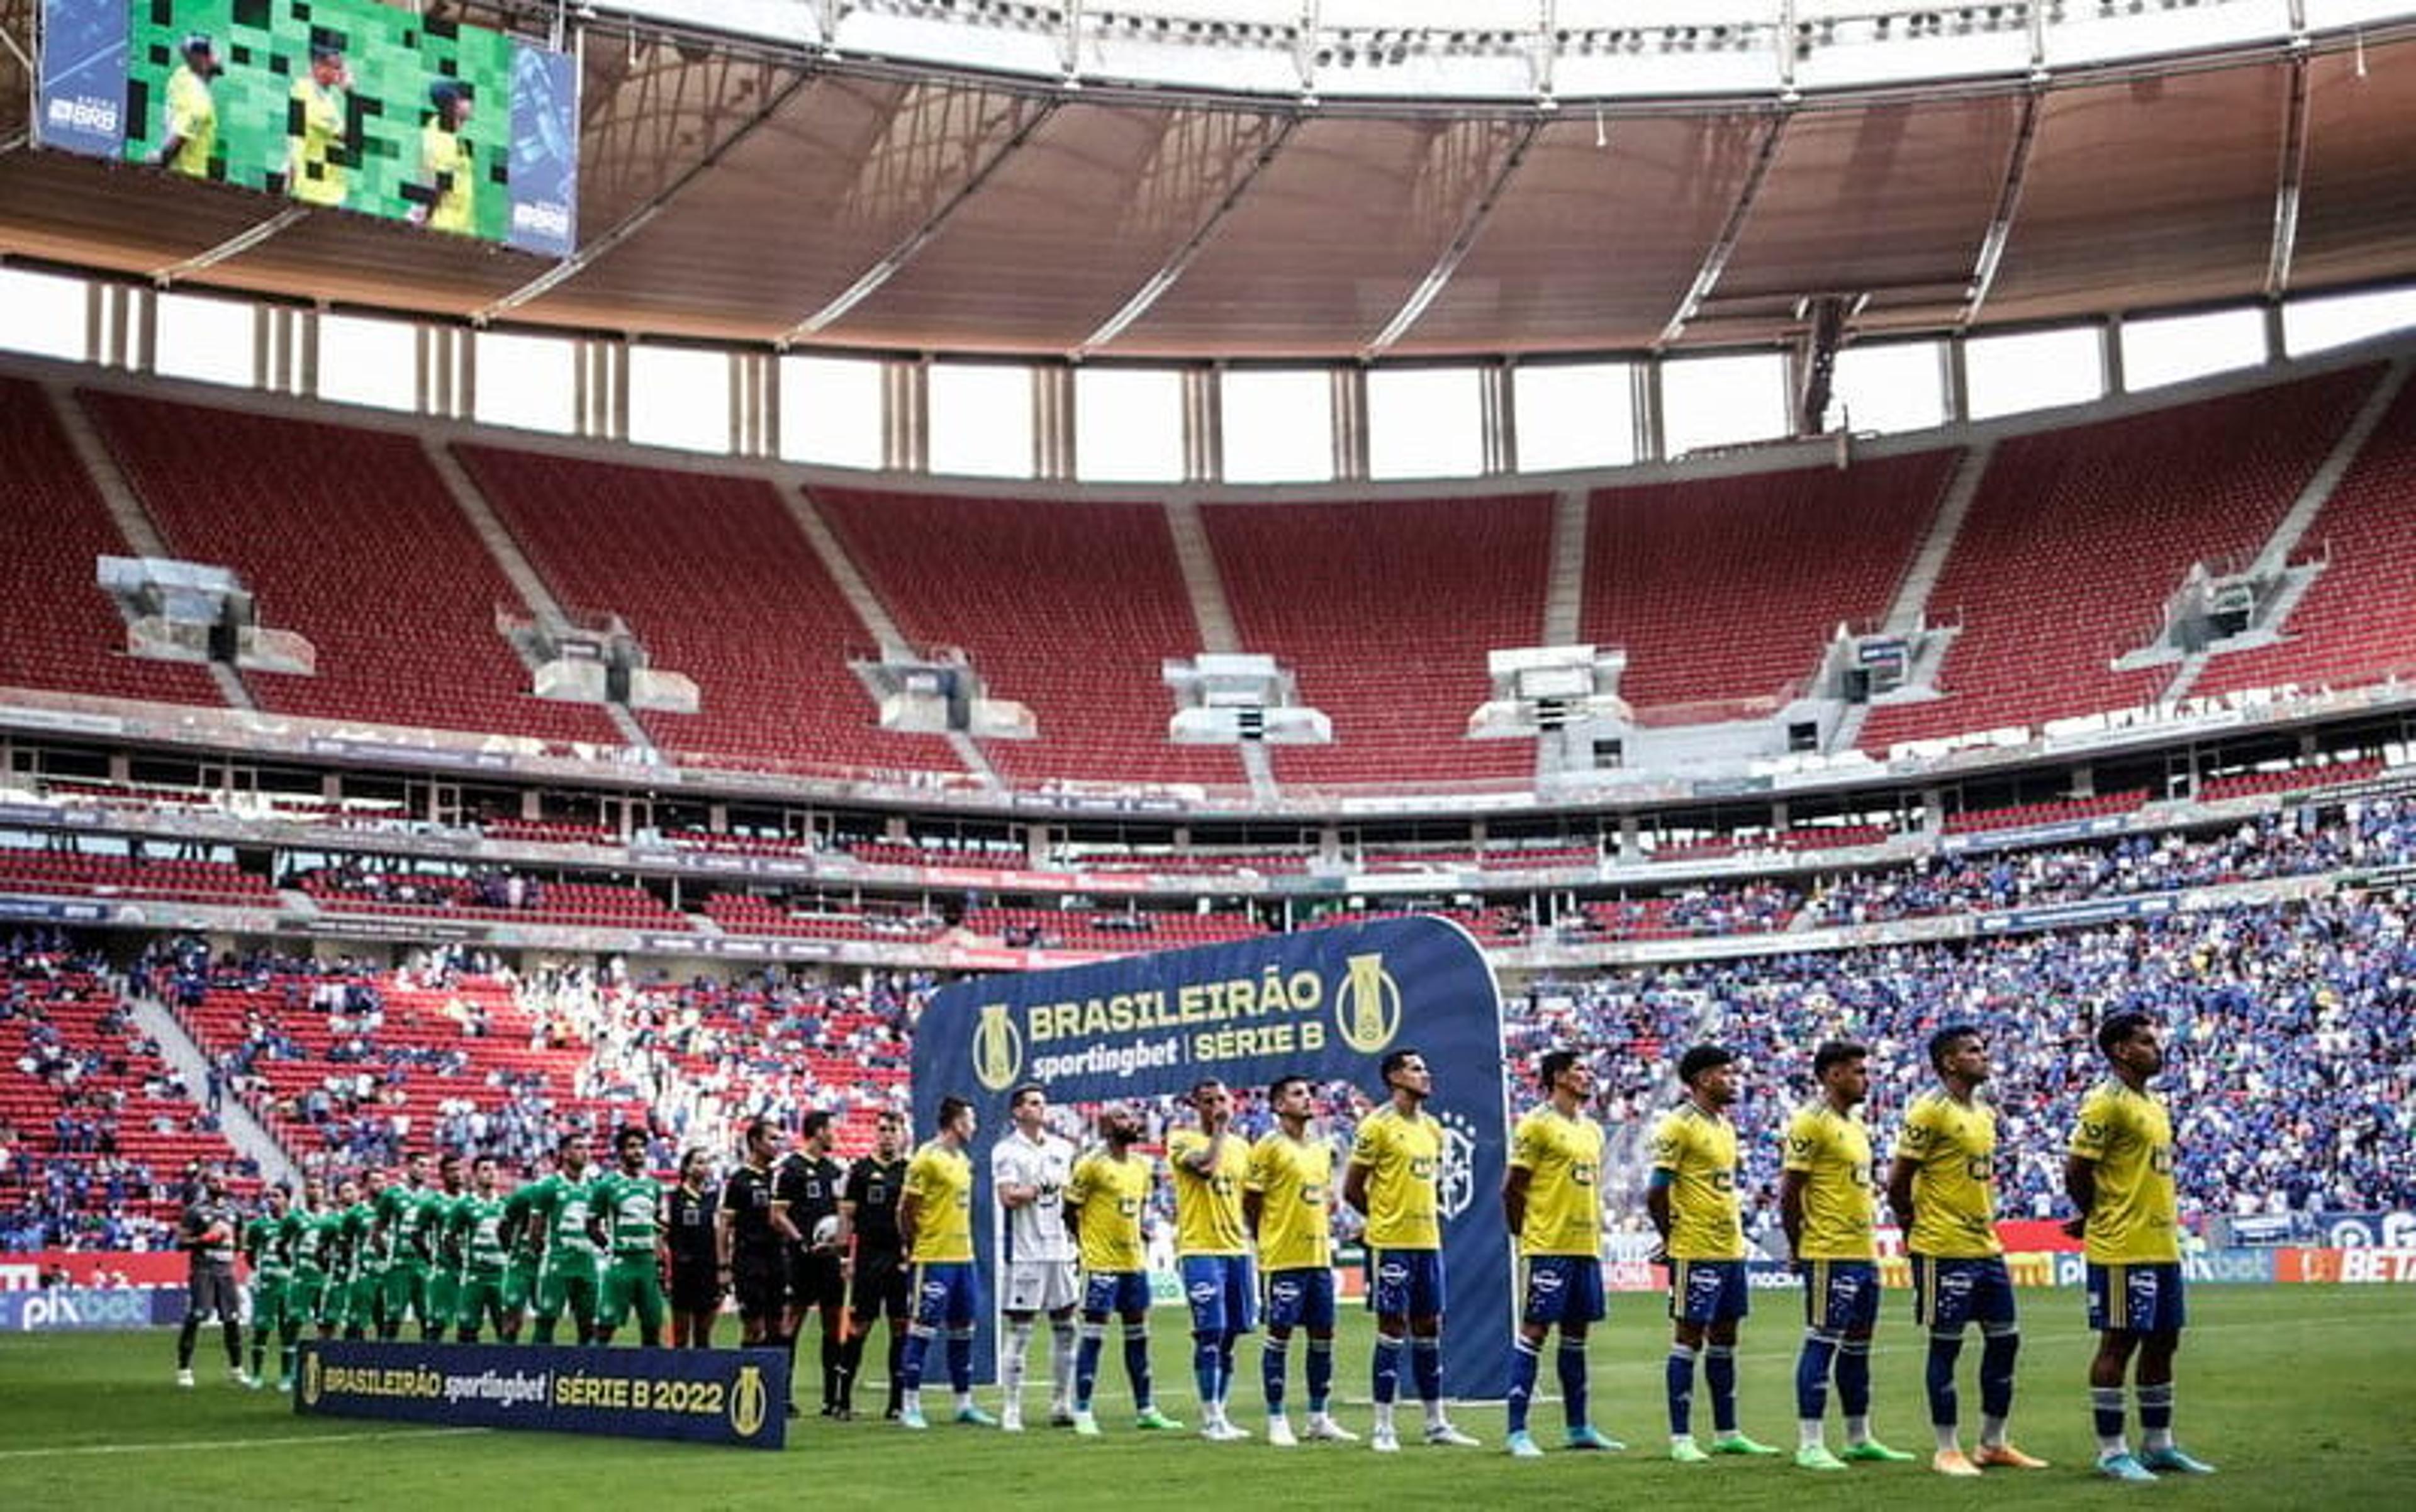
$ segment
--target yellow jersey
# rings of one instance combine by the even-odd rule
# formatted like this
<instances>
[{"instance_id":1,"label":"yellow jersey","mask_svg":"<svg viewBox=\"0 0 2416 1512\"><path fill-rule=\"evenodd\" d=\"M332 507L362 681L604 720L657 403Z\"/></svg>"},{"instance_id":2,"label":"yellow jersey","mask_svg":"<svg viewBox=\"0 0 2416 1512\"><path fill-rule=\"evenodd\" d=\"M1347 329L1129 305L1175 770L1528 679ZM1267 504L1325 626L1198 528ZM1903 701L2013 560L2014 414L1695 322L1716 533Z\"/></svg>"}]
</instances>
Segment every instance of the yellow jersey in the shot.
<instances>
[{"instance_id":1,"label":"yellow jersey","mask_svg":"<svg viewBox=\"0 0 2416 1512\"><path fill-rule=\"evenodd\" d=\"M179 67L172 75L167 85L166 135L181 140L181 145L166 165L174 172L195 177L206 177L219 129L215 99L206 82L188 64Z\"/></svg>"},{"instance_id":2,"label":"yellow jersey","mask_svg":"<svg viewBox=\"0 0 2416 1512\"><path fill-rule=\"evenodd\" d=\"M2004 1252L1995 1228L1994 1155L1997 1143L1997 1121L1992 1109L1977 1098L1964 1103L1942 1090L1921 1095L1908 1109L1896 1157L1917 1163L1913 1180L1914 1222L1905 1240L1910 1251L1934 1258L1986 1258Z\"/></svg>"},{"instance_id":3,"label":"yellow jersey","mask_svg":"<svg viewBox=\"0 0 2416 1512\"><path fill-rule=\"evenodd\" d=\"M1793 1115L1787 1129L1781 1168L1803 1175L1803 1223L1796 1259L1869 1260L1876 1259L1873 1151L1868 1129L1860 1117L1839 1113L1824 1100L1805 1105Z\"/></svg>"},{"instance_id":4,"label":"yellow jersey","mask_svg":"<svg viewBox=\"0 0 2416 1512\"><path fill-rule=\"evenodd\" d=\"M1213 1171L1205 1176L1190 1169L1187 1160L1210 1148L1210 1137L1199 1129L1181 1129L1169 1134L1167 1151L1174 1186L1177 1255L1241 1255L1249 1252L1241 1200L1250 1160L1247 1142L1237 1134L1228 1132Z\"/></svg>"},{"instance_id":5,"label":"yellow jersey","mask_svg":"<svg viewBox=\"0 0 2416 1512\"><path fill-rule=\"evenodd\" d=\"M920 1147L909 1166L901 1193L916 1200L916 1220L910 1260L915 1263L970 1263L974 1260L970 1221L974 1171L968 1156L935 1140Z\"/></svg>"},{"instance_id":6,"label":"yellow jersey","mask_svg":"<svg viewBox=\"0 0 2416 1512\"><path fill-rule=\"evenodd\" d=\"M1739 1160L1736 1128L1724 1114L1707 1113L1690 1100L1663 1117L1653 1132L1653 1161L1655 1172L1668 1172L1671 1223L1667 1250L1672 1260L1742 1261L1746 1255L1736 1181Z\"/></svg>"},{"instance_id":7,"label":"yellow jersey","mask_svg":"<svg viewBox=\"0 0 2416 1512\"><path fill-rule=\"evenodd\" d=\"M474 228L476 180L470 144L457 132L430 121L421 132L421 170L432 190L441 185L424 223L430 229L455 234L468 234Z\"/></svg>"},{"instance_id":8,"label":"yellow jersey","mask_svg":"<svg viewBox=\"0 0 2416 1512\"><path fill-rule=\"evenodd\" d=\"M2083 1100L2068 1148L2072 1156L2095 1163L2097 1198L2085 1227L2086 1260L2100 1264L2170 1263L2181 1259L2172 1133L2167 1110L2155 1096L2110 1080L2091 1090Z\"/></svg>"},{"instance_id":9,"label":"yellow jersey","mask_svg":"<svg viewBox=\"0 0 2416 1512\"><path fill-rule=\"evenodd\" d=\"M345 107L342 92L332 88L323 89L308 76L295 81L289 93L288 128L289 144L288 193L294 199L312 205L340 206L346 195L347 172L340 157L345 142Z\"/></svg>"},{"instance_id":10,"label":"yellow jersey","mask_svg":"<svg viewBox=\"0 0 2416 1512\"><path fill-rule=\"evenodd\" d=\"M1389 1102L1362 1121L1352 1146L1350 1163L1367 1169L1366 1244L1377 1249L1440 1250L1439 1186L1443 1152L1443 1128L1438 1120L1422 1112L1406 1119Z\"/></svg>"},{"instance_id":11,"label":"yellow jersey","mask_svg":"<svg viewBox=\"0 0 2416 1512\"><path fill-rule=\"evenodd\" d=\"M1572 1118L1548 1103L1522 1116L1514 1132L1508 1162L1510 1168L1529 1173L1523 1221L1517 1237L1521 1256L1599 1256L1601 1230L1599 1183L1604 1140L1602 1126L1581 1112Z\"/></svg>"},{"instance_id":12,"label":"yellow jersey","mask_svg":"<svg viewBox=\"0 0 2416 1512\"><path fill-rule=\"evenodd\" d=\"M1261 1197L1257 1237L1260 1266L1269 1272L1331 1265L1331 1211L1334 1148L1322 1139L1293 1140L1279 1127L1261 1137L1250 1151L1245 1189Z\"/></svg>"},{"instance_id":13,"label":"yellow jersey","mask_svg":"<svg viewBox=\"0 0 2416 1512\"><path fill-rule=\"evenodd\" d=\"M1121 1160L1103 1149L1083 1156L1074 1166L1064 1202L1078 1217L1080 1264L1084 1271L1102 1274L1138 1272L1147 1268L1142 1219L1154 1183L1154 1165L1149 1157L1128 1155Z\"/></svg>"}]
</instances>

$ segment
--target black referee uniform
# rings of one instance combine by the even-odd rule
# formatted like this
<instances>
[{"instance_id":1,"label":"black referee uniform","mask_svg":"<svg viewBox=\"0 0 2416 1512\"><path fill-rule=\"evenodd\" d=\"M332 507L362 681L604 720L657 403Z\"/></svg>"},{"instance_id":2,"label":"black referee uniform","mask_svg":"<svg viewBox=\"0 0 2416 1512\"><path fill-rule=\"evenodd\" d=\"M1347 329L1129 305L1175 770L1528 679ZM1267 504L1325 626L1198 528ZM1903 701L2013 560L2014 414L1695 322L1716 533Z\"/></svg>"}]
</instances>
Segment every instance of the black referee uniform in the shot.
<instances>
[{"instance_id":1,"label":"black referee uniform","mask_svg":"<svg viewBox=\"0 0 2416 1512\"><path fill-rule=\"evenodd\" d=\"M839 1337L846 1287L840 1255L836 1248L816 1249L811 1241L826 1218L835 1229L844 1172L838 1163L826 1157L793 1152L780 1162L776 1179L776 1195L788 1204L789 1217L805 1242L790 1244L788 1273L792 1357L808 1314L820 1311L823 1323L821 1355L823 1414L830 1415L840 1410L846 1395L838 1381L844 1368Z\"/></svg>"},{"instance_id":2,"label":"black referee uniform","mask_svg":"<svg viewBox=\"0 0 2416 1512\"><path fill-rule=\"evenodd\" d=\"M670 1191L668 1246L672 1309L678 1313L710 1313L718 1308L722 1293L717 1276L716 1232L718 1203L713 1190L696 1192L676 1185Z\"/></svg>"},{"instance_id":3,"label":"black referee uniform","mask_svg":"<svg viewBox=\"0 0 2416 1512\"><path fill-rule=\"evenodd\" d=\"M774 1172L741 1163L725 1180L719 1205L731 1216L733 1288L742 1318L777 1337L786 1292L784 1240L772 1222L775 1200Z\"/></svg>"},{"instance_id":4,"label":"black referee uniform","mask_svg":"<svg viewBox=\"0 0 2416 1512\"><path fill-rule=\"evenodd\" d=\"M854 1267L850 1308L852 1325L841 1376L842 1402L852 1409L852 1386L859 1375L865 1338L874 1322L885 1316L888 1321L889 1417L898 1414L903 1345L912 1308L911 1274L896 1219L908 1163L903 1157L887 1162L868 1155L855 1160L848 1171L840 1196L852 1208L854 1241Z\"/></svg>"}]
</instances>

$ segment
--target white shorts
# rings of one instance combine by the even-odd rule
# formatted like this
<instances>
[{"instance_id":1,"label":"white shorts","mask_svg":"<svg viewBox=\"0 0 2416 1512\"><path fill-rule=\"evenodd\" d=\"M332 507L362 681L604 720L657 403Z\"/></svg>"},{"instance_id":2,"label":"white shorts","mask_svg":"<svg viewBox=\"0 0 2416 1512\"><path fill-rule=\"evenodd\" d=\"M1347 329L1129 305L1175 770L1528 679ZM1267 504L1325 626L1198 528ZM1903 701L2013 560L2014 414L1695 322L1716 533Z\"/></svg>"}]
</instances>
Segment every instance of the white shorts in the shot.
<instances>
[{"instance_id":1,"label":"white shorts","mask_svg":"<svg viewBox=\"0 0 2416 1512\"><path fill-rule=\"evenodd\" d=\"M1002 1297L1002 1308L1008 1313L1052 1313L1075 1308L1078 1300L1075 1261L1019 1262L1009 1264Z\"/></svg>"}]
</instances>

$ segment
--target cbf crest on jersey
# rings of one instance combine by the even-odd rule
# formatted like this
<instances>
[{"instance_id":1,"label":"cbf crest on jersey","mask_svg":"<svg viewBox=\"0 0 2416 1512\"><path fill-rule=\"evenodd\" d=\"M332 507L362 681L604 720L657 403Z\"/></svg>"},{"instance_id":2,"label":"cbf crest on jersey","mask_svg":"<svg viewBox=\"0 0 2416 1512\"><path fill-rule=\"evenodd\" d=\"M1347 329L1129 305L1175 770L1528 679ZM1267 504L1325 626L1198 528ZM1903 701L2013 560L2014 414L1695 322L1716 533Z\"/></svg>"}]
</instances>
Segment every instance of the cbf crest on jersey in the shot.
<instances>
[{"instance_id":1,"label":"cbf crest on jersey","mask_svg":"<svg viewBox=\"0 0 2416 1512\"><path fill-rule=\"evenodd\" d=\"M1449 1368L1457 1388L1483 1398L1507 1390L1513 1318L1501 1205L1483 1197L1501 1187L1506 1139L1499 989L1481 951L1458 925L1434 917L1409 917L956 984L935 996L917 1026L913 1075L918 1126L932 1127L942 1096L969 1099L987 1131L1008 1126L1005 1095L1015 1084L1038 1082L1059 1105L1181 1094L1210 1076L1253 1095L1280 1074L1351 1082L1376 1102L1385 1096L1378 1066L1386 1054L1414 1047L1437 1076L1427 1112L1442 1122L1446 1139L1437 1179L1454 1315L1499 1322L1454 1332ZM994 1197L983 1191L973 1202L977 1252L995 1254ZM996 1320L986 1320L981 1362L991 1360ZM978 1181L988 1184L987 1162L975 1161Z\"/></svg>"}]
</instances>

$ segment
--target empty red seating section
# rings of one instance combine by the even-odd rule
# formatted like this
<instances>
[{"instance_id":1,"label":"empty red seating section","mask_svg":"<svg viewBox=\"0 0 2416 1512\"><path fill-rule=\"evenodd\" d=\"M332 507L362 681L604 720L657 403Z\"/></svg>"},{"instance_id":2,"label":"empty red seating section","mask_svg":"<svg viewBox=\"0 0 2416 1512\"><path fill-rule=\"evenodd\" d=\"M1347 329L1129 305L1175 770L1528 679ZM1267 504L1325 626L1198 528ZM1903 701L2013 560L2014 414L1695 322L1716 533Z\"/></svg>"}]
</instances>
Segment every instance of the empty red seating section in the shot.
<instances>
[{"instance_id":1,"label":"empty red seating section","mask_svg":"<svg viewBox=\"0 0 2416 1512\"><path fill-rule=\"evenodd\" d=\"M32 383L0 378L0 535L8 544L0 555L0 685L83 692L134 699L211 705L223 703L206 672L200 667L134 658L122 653L127 631L121 614L96 581L96 559L102 555L131 555L134 551L118 531L43 392Z\"/></svg>"},{"instance_id":2,"label":"empty red seating section","mask_svg":"<svg viewBox=\"0 0 2416 1512\"><path fill-rule=\"evenodd\" d=\"M1114 914L1049 909L986 908L968 911L962 924L968 933L1019 946L1134 954L1253 938L1268 931L1249 915L1158 913Z\"/></svg>"},{"instance_id":3,"label":"empty red seating section","mask_svg":"<svg viewBox=\"0 0 2416 1512\"><path fill-rule=\"evenodd\" d=\"M724 932L744 935L912 944L930 943L946 931L944 923L930 916L856 911L802 904L790 907L751 895L714 894L707 902L705 913Z\"/></svg>"},{"instance_id":4,"label":"empty red seating section","mask_svg":"<svg viewBox=\"0 0 2416 1512\"><path fill-rule=\"evenodd\" d=\"M2362 368L2095 424L2007 440L1998 447L1928 605L1930 623L1963 626L1942 663L1940 701L1873 708L1860 739L1865 748L1883 749L1896 742L2026 724L2150 703L2172 682L2170 665L2119 673L2109 663L2152 641L2165 604L2191 564L2244 561L2257 551L2337 440L2376 381L2378 369Z\"/></svg>"},{"instance_id":5,"label":"empty red seating section","mask_svg":"<svg viewBox=\"0 0 2416 1512\"><path fill-rule=\"evenodd\" d=\"M1959 455L1950 451L1862 461L1847 469L1824 467L1597 491L1591 501L1581 640L1628 652L1621 692L1639 710L1777 697L1816 672L1824 647L1841 622L1863 629L1882 619L1936 513Z\"/></svg>"},{"instance_id":6,"label":"empty red seating section","mask_svg":"<svg viewBox=\"0 0 2416 1512\"><path fill-rule=\"evenodd\" d=\"M2279 644L2212 658L2190 692L2197 696L2288 684L2341 688L2416 675L2416 382L2401 392L2318 515L2296 554L2303 560L2330 555L2327 565L2282 627L2285 638Z\"/></svg>"},{"instance_id":7,"label":"empty red seating section","mask_svg":"<svg viewBox=\"0 0 2416 1512\"><path fill-rule=\"evenodd\" d=\"M2378 757L2318 766L2294 766L2273 771L2255 771L2207 779L2200 785L2199 799L2209 802L2257 794L2295 792L2363 781L2379 775L2387 764Z\"/></svg>"},{"instance_id":8,"label":"empty red seating section","mask_svg":"<svg viewBox=\"0 0 2416 1512\"><path fill-rule=\"evenodd\" d=\"M244 873L228 863L156 858L135 861L124 856L0 848L0 891L153 898L232 907L277 907L277 892L264 879Z\"/></svg>"},{"instance_id":9,"label":"empty red seating section","mask_svg":"<svg viewBox=\"0 0 2416 1512\"><path fill-rule=\"evenodd\" d=\"M1285 506L1212 505L1201 511L1244 651L1271 654L1298 673L1299 698L1333 718L1334 745L1269 747L1277 779L1305 785L1402 785L1433 780L1532 779L1537 756L1532 740L1469 740L1466 720L1491 694L1486 657L1494 649L1535 645L1543 636L1551 521L1549 498L1527 496L1483 500L1430 499Z\"/></svg>"},{"instance_id":10,"label":"empty red seating section","mask_svg":"<svg viewBox=\"0 0 2416 1512\"><path fill-rule=\"evenodd\" d=\"M686 674L698 684L701 706L695 716L649 711L638 715L657 743L690 762L724 766L794 766L810 771L962 770L944 737L882 732L875 703L848 663L877 649L769 482L461 445L455 450L538 572L566 609L621 614L660 670Z\"/></svg>"},{"instance_id":11,"label":"empty red seating section","mask_svg":"<svg viewBox=\"0 0 2416 1512\"><path fill-rule=\"evenodd\" d=\"M312 872L299 880L302 889L323 909L330 912L455 918L566 927L609 927L683 930L688 928L687 919L641 888L569 882L545 882L534 888L534 902L519 908L478 905L468 878L414 874L377 880L379 891L357 891L342 886L325 873ZM408 885L414 894L407 901L396 894L400 885Z\"/></svg>"},{"instance_id":12,"label":"empty red seating section","mask_svg":"<svg viewBox=\"0 0 2416 1512\"><path fill-rule=\"evenodd\" d=\"M1946 833L1972 833L2053 824L2127 813L2141 808L2151 796L2146 791L2128 791L2120 793L1986 809L1967 810L1949 816L1944 824Z\"/></svg>"},{"instance_id":13,"label":"empty red seating section","mask_svg":"<svg viewBox=\"0 0 2416 1512\"><path fill-rule=\"evenodd\" d=\"M491 817L481 821L480 827L491 839L544 843L618 846L623 842L618 833L601 824L557 820Z\"/></svg>"},{"instance_id":14,"label":"empty red seating section","mask_svg":"<svg viewBox=\"0 0 2416 1512\"><path fill-rule=\"evenodd\" d=\"M316 675L246 672L243 676L264 709L294 715L615 745L622 738L597 708L542 701L528 694L529 673L493 626L496 606L518 604L517 597L414 436L86 390L82 399L173 552L234 568L256 595L263 623L301 633L317 647Z\"/></svg>"},{"instance_id":15,"label":"empty red seating section","mask_svg":"<svg viewBox=\"0 0 2416 1512\"><path fill-rule=\"evenodd\" d=\"M1019 785L1068 778L1238 785L1246 778L1231 748L1175 746L1166 738L1174 695L1162 680L1162 661L1199 655L1200 637L1162 507L1079 501L1029 501L868 492L816 488L813 496L901 630L918 647L964 647L990 697L1025 703L1036 718L1038 739L986 741L984 750L1002 776Z\"/></svg>"},{"instance_id":16,"label":"empty red seating section","mask_svg":"<svg viewBox=\"0 0 2416 1512\"><path fill-rule=\"evenodd\" d=\"M974 849L898 841L858 841L849 842L845 848L853 858L868 865L900 867L1004 869L1020 869L1028 865L1028 853L1019 849Z\"/></svg>"}]
</instances>

